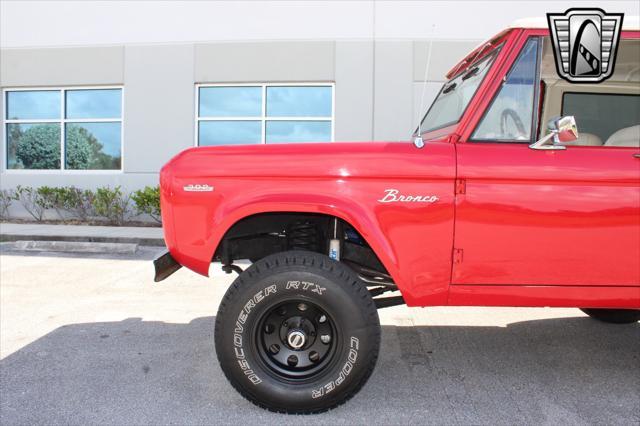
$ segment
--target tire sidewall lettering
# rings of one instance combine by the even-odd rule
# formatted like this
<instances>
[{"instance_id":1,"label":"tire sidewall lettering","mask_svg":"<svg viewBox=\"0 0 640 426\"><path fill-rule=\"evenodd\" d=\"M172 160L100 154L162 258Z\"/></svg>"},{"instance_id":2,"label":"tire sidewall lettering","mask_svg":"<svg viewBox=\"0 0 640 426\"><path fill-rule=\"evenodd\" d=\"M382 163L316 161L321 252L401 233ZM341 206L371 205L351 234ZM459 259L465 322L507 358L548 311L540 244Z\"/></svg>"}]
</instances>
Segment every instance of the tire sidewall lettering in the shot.
<instances>
[{"instance_id":1,"label":"tire sidewall lettering","mask_svg":"<svg viewBox=\"0 0 640 426\"><path fill-rule=\"evenodd\" d=\"M314 293L318 295L322 295L326 290L326 288L312 282L306 281L292 280L288 280L284 289L289 290L293 289L298 290L306 291Z\"/></svg>"},{"instance_id":2,"label":"tire sidewall lettering","mask_svg":"<svg viewBox=\"0 0 640 426\"><path fill-rule=\"evenodd\" d=\"M262 380L253 368L247 359L243 343L243 337L244 333L247 329L246 324L250 314L257 306L271 295L277 294L277 286L273 284L266 287L252 296L245 304L240 311L236 320L233 336L234 355L235 355L238 365L242 372L253 385L262 384Z\"/></svg>"},{"instance_id":3,"label":"tire sidewall lettering","mask_svg":"<svg viewBox=\"0 0 640 426\"><path fill-rule=\"evenodd\" d=\"M349 350L347 354L346 360L339 372L338 376L336 378L329 381L317 388L311 390L311 396L313 400L327 395L335 390L344 382L354 369L358 357L359 343L359 339L352 335L349 340Z\"/></svg>"}]
</instances>

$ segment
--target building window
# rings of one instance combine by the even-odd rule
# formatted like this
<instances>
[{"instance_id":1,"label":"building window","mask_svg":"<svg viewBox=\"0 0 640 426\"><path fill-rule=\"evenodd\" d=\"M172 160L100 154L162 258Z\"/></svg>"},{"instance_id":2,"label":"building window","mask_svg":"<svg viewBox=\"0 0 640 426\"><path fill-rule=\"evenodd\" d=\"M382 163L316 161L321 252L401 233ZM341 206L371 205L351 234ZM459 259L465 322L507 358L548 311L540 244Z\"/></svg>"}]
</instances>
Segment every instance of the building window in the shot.
<instances>
[{"instance_id":1,"label":"building window","mask_svg":"<svg viewBox=\"0 0 640 426\"><path fill-rule=\"evenodd\" d=\"M122 89L118 88L23 90L4 90L5 108L6 168L12 170L18 169L41 170L122 170Z\"/></svg>"},{"instance_id":2,"label":"building window","mask_svg":"<svg viewBox=\"0 0 640 426\"><path fill-rule=\"evenodd\" d=\"M291 85L287 84L207 85L197 85L196 144L202 146L270 143L310 142L328 142L333 140L333 109L334 85L324 84Z\"/></svg>"}]
</instances>

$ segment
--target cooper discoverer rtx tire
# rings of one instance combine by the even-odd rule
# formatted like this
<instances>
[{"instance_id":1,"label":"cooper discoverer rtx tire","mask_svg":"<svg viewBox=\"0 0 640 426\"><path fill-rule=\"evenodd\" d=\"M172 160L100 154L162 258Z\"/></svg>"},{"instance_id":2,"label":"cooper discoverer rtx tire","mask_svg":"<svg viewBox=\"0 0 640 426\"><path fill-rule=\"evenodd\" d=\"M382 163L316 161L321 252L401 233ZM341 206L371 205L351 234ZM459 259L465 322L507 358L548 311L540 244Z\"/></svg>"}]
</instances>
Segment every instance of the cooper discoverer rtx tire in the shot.
<instances>
[{"instance_id":1,"label":"cooper discoverer rtx tire","mask_svg":"<svg viewBox=\"0 0 640 426\"><path fill-rule=\"evenodd\" d=\"M640 321L640 310L630 309L613 309L591 308L583 308L582 311L591 317L598 320L609 323L622 324L631 323Z\"/></svg>"},{"instance_id":2,"label":"cooper discoverer rtx tire","mask_svg":"<svg viewBox=\"0 0 640 426\"><path fill-rule=\"evenodd\" d=\"M240 275L228 289L218 311L215 327L215 346L220 365L229 381L245 398L264 408L279 412L306 414L328 410L346 401L361 389L370 376L377 360L380 342L380 327L376 307L367 289L348 266L317 253L302 251L290 251L269 256L255 263Z\"/></svg>"}]
</instances>

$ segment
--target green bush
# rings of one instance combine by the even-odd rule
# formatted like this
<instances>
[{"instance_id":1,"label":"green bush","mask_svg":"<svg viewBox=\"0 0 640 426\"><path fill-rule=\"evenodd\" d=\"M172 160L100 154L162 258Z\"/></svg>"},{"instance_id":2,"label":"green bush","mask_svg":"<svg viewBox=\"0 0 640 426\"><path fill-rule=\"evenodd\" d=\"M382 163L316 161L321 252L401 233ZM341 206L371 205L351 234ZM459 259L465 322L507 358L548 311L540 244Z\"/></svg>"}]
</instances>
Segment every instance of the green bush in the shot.
<instances>
[{"instance_id":1,"label":"green bush","mask_svg":"<svg viewBox=\"0 0 640 426\"><path fill-rule=\"evenodd\" d=\"M95 192L92 204L94 210L97 215L106 219L111 223L117 225L121 225L129 218L130 210L131 196L123 194L120 186L116 186L115 188L105 187L98 188Z\"/></svg>"},{"instance_id":2,"label":"green bush","mask_svg":"<svg viewBox=\"0 0 640 426\"><path fill-rule=\"evenodd\" d=\"M83 190L73 186L67 186L69 187L58 188L59 192L59 196L58 200L60 208L70 213L74 218L85 221L95 214L93 206L95 195L93 191L87 189Z\"/></svg>"},{"instance_id":3,"label":"green bush","mask_svg":"<svg viewBox=\"0 0 640 426\"><path fill-rule=\"evenodd\" d=\"M38 190L46 202L47 206L56 210L61 219L65 219L63 212L68 212L74 218L85 221L93 215L93 205L94 193L90 190L83 190L73 186L59 187L54 188L45 186L38 189Z\"/></svg>"},{"instance_id":4,"label":"green bush","mask_svg":"<svg viewBox=\"0 0 640 426\"><path fill-rule=\"evenodd\" d=\"M146 214L161 224L160 203L160 190L158 186L154 187L148 186L131 194L127 194L122 191L120 186L99 188L95 191L78 188L74 186L56 187L43 186L38 188L18 185L15 190L0 190L0 218L7 218L9 205L15 200L19 201L25 209L36 221L41 222L47 209L54 209L63 221L70 217L85 222L95 217L103 219L114 225L122 225L131 218L134 206L137 214Z\"/></svg>"},{"instance_id":5,"label":"green bush","mask_svg":"<svg viewBox=\"0 0 640 426\"><path fill-rule=\"evenodd\" d=\"M9 207L16 198L15 191L10 189L2 189L0 192L0 219L4 219L9 217L8 212Z\"/></svg>"},{"instance_id":6,"label":"green bush","mask_svg":"<svg viewBox=\"0 0 640 426\"><path fill-rule=\"evenodd\" d=\"M60 210L58 201L59 195L59 188L56 188L47 186L43 186L36 189L37 195L44 209L54 208L60 217L60 218L64 218Z\"/></svg>"},{"instance_id":7,"label":"green bush","mask_svg":"<svg viewBox=\"0 0 640 426\"><path fill-rule=\"evenodd\" d=\"M138 214L147 214L161 224L160 199L160 190L159 186L151 187L146 185L143 189L135 191L131 196L132 200L134 201L136 210Z\"/></svg>"},{"instance_id":8,"label":"green bush","mask_svg":"<svg viewBox=\"0 0 640 426\"><path fill-rule=\"evenodd\" d=\"M45 187L35 189L31 187L25 187L18 185L15 192L16 194L14 199L18 200L29 214L37 221L39 222L43 220L45 211L49 208L54 207L51 203L51 188Z\"/></svg>"}]
</instances>

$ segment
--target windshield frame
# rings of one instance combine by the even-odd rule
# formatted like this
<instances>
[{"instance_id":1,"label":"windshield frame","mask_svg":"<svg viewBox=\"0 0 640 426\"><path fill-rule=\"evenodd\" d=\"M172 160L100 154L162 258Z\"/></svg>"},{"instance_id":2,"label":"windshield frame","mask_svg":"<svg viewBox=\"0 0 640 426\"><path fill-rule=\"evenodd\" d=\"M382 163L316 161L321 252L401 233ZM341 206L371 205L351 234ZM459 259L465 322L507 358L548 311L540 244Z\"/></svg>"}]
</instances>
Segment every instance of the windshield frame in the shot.
<instances>
[{"instance_id":1,"label":"windshield frame","mask_svg":"<svg viewBox=\"0 0 640 426\"><path fill-rule=\"evenodd\" d=\"M455 75L443 83L437 95L426 112L423 116L418 126L414 131L413 136L421 136L425 134L437 131L454 125L460 122L476 95L479 89L485 81L491 70L496 64L498 57L505 44L504 39L492 49L487 50L485 54L458 71ZM433 128L426 129L422 126L427 117L434 107L437 101L443 93L443 90L448 87L453 82L478 65L486 61L491 61L486 70L483 77L479 82L464 108L456 119Z\"/></svg>"}]
</instances>

